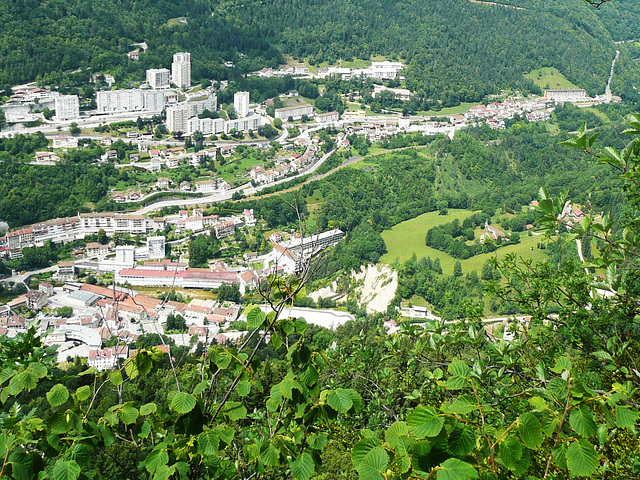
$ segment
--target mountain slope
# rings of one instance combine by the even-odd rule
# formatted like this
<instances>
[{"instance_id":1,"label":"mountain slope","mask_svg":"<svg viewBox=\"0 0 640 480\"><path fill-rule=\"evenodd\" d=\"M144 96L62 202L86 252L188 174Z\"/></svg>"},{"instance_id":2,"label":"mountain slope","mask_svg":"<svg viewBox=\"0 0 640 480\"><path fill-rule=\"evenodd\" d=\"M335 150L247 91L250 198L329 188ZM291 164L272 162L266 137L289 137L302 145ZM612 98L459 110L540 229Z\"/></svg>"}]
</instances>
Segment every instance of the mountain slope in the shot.
<instances>
[{"instance_id":1,"label":"mountain slope","mask_svg":"<svg viewBox=\"0 0 640 480\"><path fill-rule=\"evenodd\" d=\"M242 9L237 9L243 19L268 17L273 33L270 38L279 44L282 50L297 57L308 57L311 62L335 61L378 54L406 59L410 66L407 76L411 89L422 89L427 96L434 96L448 103L479 100L484 95L508 87L535 89L521 74L541 66L555 66L573 82L592 93L603 93L615 50L611 36L598 17L595 10L580 0L520 0L511 2L509 6L465 0L452 0L445 2L438 0L364 0L357 2L290 0L252 0Z\"/></svg>"},{"instance_id":2,"label":"mountain slope","mask_svg":"<svg viewBox=\"0 0 640 480\"><path fill-rule=\"evenodd\" d=\"M616 47L612 39L615 22L623 18L634 17L625 24L625 34L639 21L632 15L638 8L630 1L620 0L606 10L597 10L580 0L504 0L500 2L460 0L261 0L168 1L124 0L103 3L96 0L44 0L0 0L0 20L5 27L0 33L0 84L16 83L81 67L114 73L117 79L141 78L145 68L168 66L173 52L186 49L192 53L194 79L211 78L222 79L283 61L283 53L317 64L381 55L406 61L407 86L424 97L442 101L445 106L465 101L477 101L504 88L538 91L522 74L543 66L554 66L575 84L587 89L590 94L603 93ZM640 69L624 51L618 70L626 82L613 82L614 92L634 96L635 89L627 87L640 77ZM146 41L151 49L137 62L128 61L126 54L132 43ZM166 22L175 17L186 17L188 23L171 26ZM221 65L227 60L234 60L238 69L230 71Z\"/></svg>"}]
</instances>

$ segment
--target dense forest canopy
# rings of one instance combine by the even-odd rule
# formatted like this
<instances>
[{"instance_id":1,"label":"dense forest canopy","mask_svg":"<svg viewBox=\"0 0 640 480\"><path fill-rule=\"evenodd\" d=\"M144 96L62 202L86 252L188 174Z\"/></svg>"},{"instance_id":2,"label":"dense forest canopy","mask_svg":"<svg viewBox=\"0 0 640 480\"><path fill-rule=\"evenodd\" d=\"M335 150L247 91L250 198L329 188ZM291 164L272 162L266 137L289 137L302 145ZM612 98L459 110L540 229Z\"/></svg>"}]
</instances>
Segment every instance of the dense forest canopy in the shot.
<instances>
[{"instance_id":1,"label":"dense forest canopy","mask_svg":"<svg viewBox=\"0 0 640 480\"><path fill-rule=\"evenodd\" d=\"M318 65L378 55L407 62L407 86L423 97L439 100L446 106L465 101L477 101L504 88L540 91L524 74L538 67L555 66L574 84L587 89L590 94L603 93L615 51L613 40L631 35L635 27L632 13L638 8L631 1L602 6L602 12L576 0L514 0L510 6L505 6L459 0L444 2L436 0L364 1L354 2L289 0L281 2L252 0L231 2L211 1L186 2L181 0L159 2L141 1L98 2L94 0L75 0L63 3L52 0L32 4L28 1L0 0L0 19L5 27L0 34L0 86L38 79L59 80L62 73L89 66L92 72L112 72L118 80L142 80L145 69L170 65L172 53L183 50L192 52L193 80L237 78L244 73L284 62L283 53ZM635 98L632 84L637 83L640 70L624 47L613 92ZM137 43L145 41L150 49L135 63L125 55ZM224 61L235 61L236 69L224 68ZM185 17L186 24L174 19ZM617 27L620 21L625 34Z\"/></svg>"}]
</instances>

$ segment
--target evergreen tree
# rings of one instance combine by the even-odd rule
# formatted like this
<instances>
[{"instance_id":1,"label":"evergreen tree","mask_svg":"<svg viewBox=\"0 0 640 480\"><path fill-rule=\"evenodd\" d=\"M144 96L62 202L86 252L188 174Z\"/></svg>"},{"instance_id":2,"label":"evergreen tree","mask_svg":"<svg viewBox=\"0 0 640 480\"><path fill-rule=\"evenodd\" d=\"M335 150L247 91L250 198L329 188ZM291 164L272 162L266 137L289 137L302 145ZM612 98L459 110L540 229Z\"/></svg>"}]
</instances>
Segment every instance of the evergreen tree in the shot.
<instances>
[{"instance_id":1,"label":"evergreen tree","mask_svg":"<svg viewBox=\"0 0 640 480\"><path fill-rule=\"evenodd\" d=\"M460 261L459 260L455 262L453 270L453 276L456 277L462 277L463 275L462 266Z\"/></svg>"}]
</instances>

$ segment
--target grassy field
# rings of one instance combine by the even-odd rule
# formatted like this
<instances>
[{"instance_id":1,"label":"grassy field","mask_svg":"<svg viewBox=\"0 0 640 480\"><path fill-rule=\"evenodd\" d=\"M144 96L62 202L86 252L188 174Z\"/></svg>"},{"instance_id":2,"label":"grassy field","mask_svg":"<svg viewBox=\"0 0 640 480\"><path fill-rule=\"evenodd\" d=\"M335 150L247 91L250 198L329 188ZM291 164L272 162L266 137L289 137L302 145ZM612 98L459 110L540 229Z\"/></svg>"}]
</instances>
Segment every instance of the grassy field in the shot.
<instances>
[{"instance_id":1,"label":"grassy field","mask_svg":"<svg viewBox=\"0 0 640 480\"><path fill-rule=\"evenodd\" d=\"M230 182L241 179L247 172L247 170L259 165L265 164L263 160L251 156L240 159L234 159L223 166L218 166L216 169L217 174L226 181ZM250 182L250 179L246 180Z\"/></svg>"},{"instance_id":2,"label":"grassy field","mask_svg":"<svg viewBox=\"0 0 640 480\"><path fill-rule=\"evenodd\" d=\"M448 215L439 215L437 211L424 214L410 220L401 223L397 225L390 230L385 230L382 235L387 247L388 253L381 258L381 262L386 263L390 263L396 260L404 261L410 258L415 253L419 258L429 256L434 257L433 251L446 257L449 256L425 245L425 237L428 230L435 226L450 222L456 219L463 220L473 213L469 210L459 209L450 209Z\"/></svg>"},{"instance_id":3,"label":"grassy field","mask_svg":"<svg viewBox=\"0 0 640 480\"><path fill-rule=\"evenodd\" d=\"M546 67L537 69L525 75L525 77L531 79L536 85L542 89L548 88L553 89L564 89L562 88L574 89L579 88L571 82L560 72L554 67Z\"/></svg>"},{"instance_id":4,"label":"grassy field","mask_svg":"<svg viewBox=\"0 0 640 480\"><path fill-rule=\"evenodd\" d=\"M188 21L186 17L178 17L170 19L166 22L169 27L174 26L184 25L188 23Z\"/></svg>"},{"instance_id":5,"label":"grassy field","mask_svg":"<svg viewBox=\"0 0 640 480\"><path fill-rule=\"evenodd\" d=\"M428 230L435 226L450 222L457 218L462 221L472 213L468 210L458 210L450 209L448 215L441 216L436 212L431 212L401 223L389 230L382 232L382 236L385 241L388 252L379 260L383 263L391 263L397 260L402 262L410 258L415 253L418 258L425 257L430 257L434 260L439 258L444 274L453 274L453 269L456 259L445 253L432 248L425 245L425 237ZM528 236L523 233L521 243L500 248L492 253L478 255L461 261L463 272L467 273L475 270L479 272L486 261L496 255L501 258L508 253L514 253L525 258L531 258L535 260L542 260L545 256L544 252L538 249L536 245L543 238L539 236Z\"/></svg>"},{"instance_id":6,"label":"grassy field","mask_svg":"<svg viewBox=\"0 0 640 480\"><path fill-rule=\"evenodd\" d=\"M317 222L320 211L325 201L320 191L319 190L315 190L312 196L306 198L308 211L310 212L306 222L306 227L309 232L315 232L317 229L318 222Z\"/></svg>"},{"instance_id":7,"label":"grassy field","mask_svg":"<svg viewBox=\"0 0 640 480\"><path fill-rule=\"evenodd\" d=\"M463 114L469 111L472 106L478 105L478 102L466 102L454 107L444 108L438 111L431 110L427 111L422 111L418 112L419 115L434 116L443 116L448 115Z\"/></svg>"},{"instance_id":8,"label":"grassy field","mask_svg":"<svg viewBox=\"0 0 640 480\"><path fill-rule=\"evenodd\" d=\"M346 101L346 111L351 112L361 111L362 110L361 105L360 103Z\"/></svg>"}]
</instances>

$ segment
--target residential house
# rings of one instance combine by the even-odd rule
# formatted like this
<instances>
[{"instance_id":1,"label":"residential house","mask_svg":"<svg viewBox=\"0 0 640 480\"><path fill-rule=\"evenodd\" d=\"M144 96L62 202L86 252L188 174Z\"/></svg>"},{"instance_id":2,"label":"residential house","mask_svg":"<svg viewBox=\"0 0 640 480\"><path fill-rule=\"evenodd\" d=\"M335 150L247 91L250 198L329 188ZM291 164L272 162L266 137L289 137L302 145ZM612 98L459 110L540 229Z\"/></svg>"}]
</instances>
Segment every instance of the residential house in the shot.
<instances>
[{"instance_id":1,"label":"residential house","mask_svg":"<svg viewBox=\"0 0 640 480\"><path fill-rule=\"evenodd\" d=\"M115 368L118 364L118 359L127 360L129 352L127 346L115 346L103 349L93 349L89 351L88 363L89 367L94 367L99 371L111 369Z\"/></svg>"},{"instance_id":2,"label":"residential house","mask_svg":"<svg viewBox=\"0 0 640 480\"><path fill-rule=\"evenodd\" d=\"M235 148L237 148L233 145L224 145L220 147L220 151L223 157L225 157L225 158L230 156L235 152Z\"/></svg>"},{"instance_id":3,"label":"residential house","mask_svg":"<svg viewBox=\"0 0 640 480\"><path fill-rule=\"evenodd\" d=\"M73 261L61 261L57 263L57 270L56 274L58 279L67 281L68 280L74 280L77 276L77 270L75 266Z\"/></svg>"},{"instance_id":4,"label":"residential house","mask_svg":"<svg viewBox=\"0 0 640 480\"><path fill-rule=\"evenodd\" d=\"M218 189L218 183L217 179L211 179L203 181L196 182L195 187L197 192L202 193L215 193Z\"/></svg>"},{"instance_id":5,"label":"residential house","mask_svg":"<svg viewBox=\"0 0 640 480\"><path fill-rule=\"evenodd\" d=\"M247 291L255 289L259 284L259 280L253 270L248 270L240 274L239 278L240 284L240 290L242 294L245 294Z\"/></svg>"},{"instance_id":6,"label":"residential house","mask_svg":"<svg viewBox=\"0 0 640 480\"><path fill-rule=\"evenodd\" d=\"M225 221L227 222L222 222L214 226L215 232L218 239L226 237L235 234L235 223L231 221Z\"/></svg>"},{"instance_id":7,"label":"residential house","mask_svg":"<svg viewBox=\"0 0 640 480\"><path fill-rule=\"evenodd\" d=\"M44 151L46 152L36 152L35 155L36 162L41 163L58 161L60 157L56 156L53 152L48 152Z\"/></svg>"},{"instance_id":8,"label":"residential house","mask_svg":"<svg viewBox=\"0 0 640 480\"><path fill-rule=\"evenodd\" d=\"M103 245L97 242L91 242L87 244L86 251L87 258L97 258L101 259L106 257L110 253L111 249L109 245Z\"/></svg>"},{"instance_id":9,"label":"residential house","mask_svg":"<svg viewBox=\"0 0 640 480\"><path fill-rule=\"evenodd\" d=\"M480 241L483 242L487 239L496 240L499 238L502 239L506 238L506 234L500 230L486 222L485 225L485 232L480 236Z\"/></svg>"},{"instance_id":10,"label":"residential house","mask_svg":"<svg viewBox=\"0 0 640 480\"><path fill-rule=\"evenodd\" d=\"M255 218L253 209L244 209L243 213L245 225L249 227L255 226L256 224L256 220Z\"/></svg>"},{"instance_id":11,"label":"residential house","mask_svg":"<svg viewBox=\"0 0 640 480\"><path fill-rule=\"evenodd\" d=\"M219 315L223 317L225 322L231 322L235 320L240 312L240 307L236 305L225 307L219 307L214 309L213 312L214 315Z\"/></svg>"},{"instance_id":12,"label":"residential house","mask_svg":"<svg viewBox=\"0 0 640 480\"><path fill-rule=\"evenodd\" d=\"M111 149L113 150L108 150L105 154L105 159L108 160L117 160L118 158L118 152L119 151Z\"/></svg>"},{"instance_id":13,"label":"residential house","mask_svg":"<svg viewBox=\"0 0 640 480\"><path fill-rule=\"evenodd\" d=\"M197 337L197 341L200 343L207 344L208 329L204 327L201 326L191 325L189 329L188 334L191 336L195 336Z\"/></svg>"},{"instance_id":14,"label":"residential house","mask_svg":"<svg viewBox=\"0 0 640 480\"><path fill-rule=\"evenodd\" d=\"M269 236L269 240L275 243L278 243L282 241L283 239L283 233L279 231L273 233Z\"/></svg>"},{"instance_id":15,"label":"residential house","mask_svg":"<svg viewBox=\"0 0 640 480\"><path fill-rule=\"evenodd\" d=\"M159 177L156 183L158 189L166 189L170 187L171 181L170 179L165 177L161 177L160 179Z\"/></svg>"},{"instance_id":16,"label":"residential house","mask_svg":"<svg viewBox=\"0 0 640 480\"><path fill-rule=\"evenodd\" d=\"M54 294L53 285L47 282L41 282L39 285L38 290L48 296L52 296Z\"/></svg>"},{"instance_id":17,"label":"residential house","mask_svg":"<svg viewBox=\"0 0 640 480\"><path fill-rule=\"evenodd\" d=\"M197 167L206 160L208 156L206 152L204 151L200 151L193 153L189 162L191 166L196 167Z\"/></svg>"},{"instance_id":18,"label":"residential house","mask_svg":"<svg viewBox=\"0 0 640 480\"><path fill-rule=\"evenodd\" d=\"M78 148L78 138L61 135L56 135L53 139L53 143L52 147L55 149L63 149Z\"/></svg>"},{"instance_id":19,"label":"residential house","mask_svg":"<svg viewBox=\"0 0 640 480\"><path fill-rule=\"evenodd\" d=\"M38 311L42 309L47 303L47 296L44 292L37 290L29 290L26 295L26 304L28 308Z\"/></svg>"}]
</instances>

